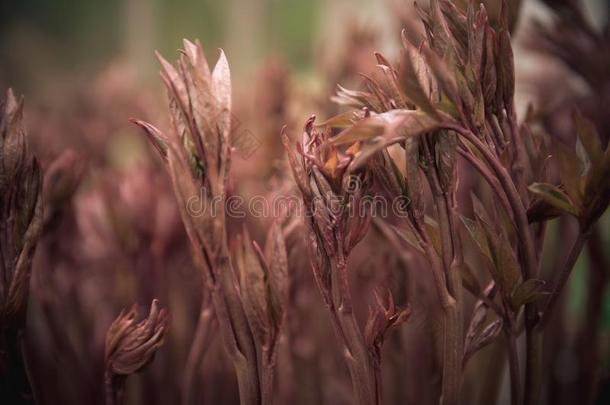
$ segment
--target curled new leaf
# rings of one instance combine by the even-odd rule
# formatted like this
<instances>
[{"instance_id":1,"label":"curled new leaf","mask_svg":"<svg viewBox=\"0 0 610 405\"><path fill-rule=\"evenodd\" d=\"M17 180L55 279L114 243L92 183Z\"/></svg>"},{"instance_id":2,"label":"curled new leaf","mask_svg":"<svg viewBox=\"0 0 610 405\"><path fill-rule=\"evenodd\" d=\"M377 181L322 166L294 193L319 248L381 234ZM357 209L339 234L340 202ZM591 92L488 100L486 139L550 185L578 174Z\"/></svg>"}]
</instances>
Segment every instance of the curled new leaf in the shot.
<instances>
[{"instance_id":1,"label":"curled new leaf","mask_svg":"<svg viewBox=\"0 0 610 405\"><path fill-rule=\"evenodd\" d=\"M154 355L163 343L167 325L167 313L165 309L160 309L158 300L153 300L148 317L139 322L136 321L137 311L135 306L126 313L122 312L111 325L106 333L105 358L105 366L107 371L113 374L125 376L137 372L153 360Z\"/></svg>"},{"instance_id":2,"label":"curled new leaf","mask_svg":"<svg viewBox=\"0 0 610 405\"><path fill-rule=\"evenodd\" d=\"M545 284L544 280L534 279L529 279L517 286L510 299L510 303L512 307L517 312L521 306L535 301L542 298L543 296L547 294L544 288Z\"/></svg>"},{"instance_id":3,"label":"curled new leaf","mask_svg":"<svg viewBox=\"0 0 610 405\"><path fill-rule=\"evenodd\" d=\"M366 343L369 348L374 354L376 361L380 361L381 350L384 340L392 329L396 328L406 321L409 317L412 309L408 306L402 309L397 308L391 293L386 291L383 298L377 293L375 293L376 305L369 308L369 316L366 324L364 333Z\"/></svg>"},{"instance_id":4,"label":"curled new leaf","mask_svg":"<svg viewBox=\"0 0 610 405\"><path fill-rule=\"evenodd\" d=\"M503 323L502 319L497 319L486 326L478 333L468 338L465 344L464 359L463 363L466 363L469 358L478 351L493 342L493 341L500 333L502 331Z\"/></svg>"},{"instance_id":5,"label":"curled new leaf","mask_svg":"<svg viewBox=\"0 0 610 405\"><path fill-rule=\"evenodd\" d=\"M529 186L529 190L549 204L558 209L571 215L578 216L578 209L571 200L562 190L555 186L547 183L535 183Z\"/></svg>"},{"instance_id":6,"label":"curled new leaf","mask_svg":"<svg viewBox=\"0 0 610 405\"><path fill-rule=\"evenodd\" d=\"M360 168L375 154L391 145L421 134L432 131L438 127L439 123L424 112L416 110L394 110L384 113L375 115L360 121L353 126L345 130L331 140L332 145L341 145L358 141L364 142L355 157L350 170L354 170Z\"/></svg>"},{"instance_id":7,"label":"curled new leaf","mask_svg":"<svg viewBox=\"0 0 610 405\"><path fill-rule=\"evenodd\" d=\"M281 227L278 223L274 223L268 233L265 245L265 257L268 264L268 278L271 291L271 306L274 312L274 317L279 322L284 317L286 304L288 300L288 267L286 247Z\"/></svg>"}]
</instances>

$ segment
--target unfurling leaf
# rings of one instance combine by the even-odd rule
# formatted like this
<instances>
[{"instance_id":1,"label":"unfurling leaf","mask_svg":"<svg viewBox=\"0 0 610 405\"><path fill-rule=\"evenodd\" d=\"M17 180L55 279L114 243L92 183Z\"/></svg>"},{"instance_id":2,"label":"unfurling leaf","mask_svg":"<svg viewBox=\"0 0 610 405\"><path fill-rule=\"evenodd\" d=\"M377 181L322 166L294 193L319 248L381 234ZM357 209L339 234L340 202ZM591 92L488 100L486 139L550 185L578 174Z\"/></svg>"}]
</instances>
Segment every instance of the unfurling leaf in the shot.
<instances>
[{"instance_id":1,"label":"unfurling leaf","mask_svg":"<svg viewBox=\"0 0 610 405\"><path fill-rule=\"evenodd\" d=\"M489 246L483 228L478 221L473 220L464 216L461 216L461 220L472 239L475 243L483 255L489 259L492 263L492 258Z\"/></svg>"},{"instance_id":2,"label":"unfurling leaf","mask_svg":"<svg viewBox=\"0 0 610 405\"><path fill-rule=\"evenodd\" d=\"M548 294L544 289L545 281L538 279L529 279L517 286L510 299L510 303L513 310L518 311L521 306L534 302Z\"/></svg>"},{"instance_id":3,"label":"unfurling leaf","mask_svg":"<svg viewBox=\"0 0 610 405\"><path fill-rule=\"evenodd\" d=\"M426 113L434 117L438 117L438 110L433 106L432 97L436 97L435 90L429 77L429 72L421 54L410 44L406 38L404 29L402 33L403 47L399 76L400 84L407 98L417 107Z\"/></svg>"},{"instance_id":4,"label":"unfurling leaf","mask_svg":"<svg viewBox=\"0 0 610 405\"><path fill-rule=\"evenodd\" d=\"M241 239L242 245L239 251L237 262L237 268L239 275L240 293L243 303L244 310L252 331L256 339L262 344L267 343L275 331L272 315L270 311L271 307L269 285L265 259L255 243L251 239L245 227Z\"/></svg>"},{"instance_id":5,"label":"unfurling leaf","mask_svg":"<svg viewBox=\"0 0 610 405\"><path fill-rule=\"evenodd\" d=\"M480 294L482 290L480 284L471 267L467 263L463 263L461 274L463 284L466 289L476 297Z\"/></svg>"},{"instance_id":6,"label":"unfurling leaf","mask_svg":"<svg viewBox=\"0 0 610 405\"><path fill-rule=\"evenodd\" d=\"M587 156L586 157L581 155L581 161L586 160L590 161L592 166L599 166L603 158L603 150L601 146L599 135L595 126L591 121L585 118L580 114L574 114L574 121L578 138L582 145Z\"/></svg>"},{"instance_id":7,"label":"unfurling leaf","mask_svg":"<svg viewBox=\"0 0 610 405\"><path fill-rule=\"evenodd\" d=\"M316 125L319 127L344 128L351 127L354 123L363 118L363 114L362 111L349 111L336 115Z\"/></svg>"},{"instance_id":8,"label":"unfurling leaf","mask_svg":"<svg viewBox=\"0 0 610 405\"><path fill-rule=\"evenodd\" d=\"M439 226L437 222L432 218L428 216L424 216L424 227L425 231L429 238L429 241L434 249L436 253L440 255L441 251L441 236Z\"/></svg>"},{"instance_id":9,"label":"unfurling leaf","mask_svg":"<svg viewBox=\"0 0 610 405\"><path fill-rule=\"evenodd\" d=\"M363 119L353 126L345 130L335 137L330 140L333 145L340 145L358 141L362 142L360 151L356 156L350 166L350 170L356 170L363 166L372 156L391 145L402 141L410 137L418 136L423 133L430 132L438 127L438 122L426 114L421 111L413 110L392 110L385 113L379 114Z\"/></svg>"},{"instance_id":10,"label":"unfurling leaf","mask_svg":"<svg viewBox=\"0 0 610 405\"><path fill-rule=\"evenodd\" d=\"M554 155L557 161L561 181L570 199L579 207L582 203L583 184L582 177L583 171L578 158L570 149L561 142L554 142Z\"/></svg>"},{"instance_id":11,"label":"unfurling leaf","mask_svg":"<svg viewBox=\"0 0 610 405\"><path fill-rule=\"evenodd\" d=\"M520 267L510 242L502 229L494 222L481 201L473 194L472 197L475 214L478 227L483 230L488 247L492 264L491 268L492 276L494 280L506 295L510 294L513 290L519 279L521 274ZM475 241L482 236L476 235Z\"/></svg>"},{"instance_id":12,"label":"unfurling leaf","mask_svg":"<svg viewBox=\"0 0 610 405\"><path fill-rule=\"evenodd\" d=\"M366 343L374 357L375 361L380 361L381 348L388 333L393 329L398 327L408 319L411 313L410 306L400 309L396 307L391 292L387 291L383 293L383 298L381 293L375 293L376 305L369 307L369 314L365 328L364 335Z\"/></svg>"},{"instance_id":13,"label":"unfurling leaf","mask_svg":"<svg viewBox=\"0 0 610 405\"><path fill-rule=\"evenodd\" d=\"M405 140L404 144L405 154L405 181L407 185L407 195L410 201L410 205L414 216L418 220L424 217L425 209L425 205L424 186L419 166L420 159L419 144L419 140L416 138L410 138Z\"/></svg>"},{"instance_id":14,"label":"unfurling leaf","mask_svg":"<svg viewBox=\"0 0 610 405\"><path fill-rule=\"evenodd\" d=\"M339 145L361 141L367 141L381 135L388 137L394 137L394 131L400 128L404 138L411 136L415 136L424 132L428 132L434 129L438 126L438 122L421 111L411 110L390 110L361 120L351 127L342 132L330 140L333 145Z\"/></svg>"},{"instance_id":15,"label":"unfurling leaf","mask_svg":"<svg viewBox=\"0 0 610 405\"><path fill-rule=\"evenodd\" d=\"M547 183L534 183L529 186L529 190L547 203L560 210L571 215L578 216L579 212L578 208L574 206L574 204L569 197L562 190L555 186Z\"/></svg>"},{"instance_id":16,"label":"unfurling leaf","mask_svg":"<svg viewBox=\"0 0 610 405\"><path fill-rule=\"evenodd\" d=\"M168 143L167 139L163 133L153 125L141 120L135 119L129 120L144 130L144 132L153 146L158 152L163 159L166 160L167 156Z\"/></svg>"},{"instance_id":17,"label":"unfurling leaf","mask_svg":"<svg viewBox=\"0 0 610 405\"><path fill-rule=\"evenodd\" d=\"M284 317L286 305L288 300L288 265L286 247L282 230L279 224L274 223L268 233L265 245L265 256L269 273L268 277L271 294L271 307L273 311L276 322L280 323Z\"/></svg>"},{"instance_id":18,"label":"unfurling leaf","mask_svg":"<svg viewBox=\"0 0 610 405\"><path fill-rule=\"evenodd\" d=\"M436 156L435 161L441 187L443 191L448 192L453 187L455 187L456 163L456 157L457 137L455 133L448 131L438 131L436 134L435 150Z\"/></svg>"},{"instance_id":19,"label":"unfurling leaf","mask_svg":"<svg viewBox=\"0 0 610 405\"><path fill-rule=\"evenodd\" d=\"M167 313L165 309L161 309L157 300L153 300L148 317L138 323L136 321L137 311L134 307L126 313L122 312L111 325L106 333L105 358L105 366L107 371L113 374L125 376L137 372L153 360L154 355L163 343L167 325Z\"/></svg>"},{"instance_id":20,"label":"unfurling leaf","mask_svg":"<svg viewBox=\"0 0 610 405\"><path fill-rule=\"evenodd\" d=\"M480 333L473 337L470 341L466 343L465 347L463 364L465 364L470 357L477 352L486 346L493 342L493 341L499 334L502 331L503 323L502 319L497 319L486 326Z\"/></svg>"}]
</instances>

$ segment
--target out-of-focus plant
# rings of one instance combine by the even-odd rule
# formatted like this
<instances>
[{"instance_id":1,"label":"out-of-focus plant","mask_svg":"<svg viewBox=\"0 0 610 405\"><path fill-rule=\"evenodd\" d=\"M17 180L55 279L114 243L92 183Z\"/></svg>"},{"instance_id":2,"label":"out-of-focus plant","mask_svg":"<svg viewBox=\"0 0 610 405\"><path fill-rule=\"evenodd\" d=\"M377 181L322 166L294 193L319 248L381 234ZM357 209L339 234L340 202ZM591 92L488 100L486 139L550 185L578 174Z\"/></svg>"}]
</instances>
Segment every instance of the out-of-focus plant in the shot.
<instances>
[{"instance_id":1,"label":"out-of-focus plant","mask_svg":"<svg viewBox=\"0 0 610 405\"><path fill-rule=\"evenodd\" d=\"M155 354L163 343L167 327L167 312L160 308L158 300L153 300L148 317L136 324L137 311L134 305L127 313L122 312L110 326L106 334L105 355L105 369L106 405L119 405L123 403L124 386L126 379L129 375L139 371L153 360Z\"/></svg>"},{"instance_id":2,"label":"out-of-focus plant","mask_svg":"<svg viewBox=\"0 0 610 405\"><path fill-rule=\"evenodd\" d=\"M246 314L257 345L258 356L260 361L261 397L264 403L273 403L274 376L277 362L277 352L281 331L285 321L286 306L288 290L287 260L285 244L281 227L276 224L271 227L267 237L264 253L256 242L251 241L248 233L245 229L241 238L242 244L237 247L235 266L238 273L241 296Z\"/></svg>"},{"instance_id":3,"label":"out-of-focus plant","mask_svg":"<svg viewBox=\"0 0 610 405\"><path fill-rule=\"evenodd\" d=\"M585 403L593 403L599 392L603 353L603 335L602 318L604 299L610 279L608 256L602 248L605 236L603 221L597 223L596 218L603 212L608 190L605 179L608 173L608 142L610 130L607 108L610 92L610 10L606 8L606 14L601 26L593 24L586 12L584 2L576 0L545 0L552 17L546 24L537 20L527 43L529 48L553 63L559 63L568 85L559 92L554 79L540 76L533 78L541 109L533 117L553 138L553 164L560 167L552 185L547 184L534 186L555 193L559 185L560 196L568 203L561 208L556 200L554 204L539 204L556 215L567 212L577 218L578 228L574 230L576 243L563 264L563 270L552 289L558 293L568 281L571 268L585 245L588 253L586 303L586 309L578 331L575 346L579 366L577 379L568 395L557 394L558 400L568 403L577 399ZM557 293L547 299L544 323L561 318L561 296ZM549 393L560 391L556 384L549 384Z\"/></svg>"},{"instance_id":4,"label":"out-of-focus plant","mask_svg":"<svg viewBox=\"0 0 610 405\"><path fill-rule=\"evenodd\" d=\"M23 337L28 301L32 259L41 231L42 219L42 177L39 165L35 157L29 151L23 118L23 100L18 100L9 89L0 104L0 270L0 397L9 403L33 403L34 399L26 371L27 365L23 356Z\"/></svg>"}]
</instances>

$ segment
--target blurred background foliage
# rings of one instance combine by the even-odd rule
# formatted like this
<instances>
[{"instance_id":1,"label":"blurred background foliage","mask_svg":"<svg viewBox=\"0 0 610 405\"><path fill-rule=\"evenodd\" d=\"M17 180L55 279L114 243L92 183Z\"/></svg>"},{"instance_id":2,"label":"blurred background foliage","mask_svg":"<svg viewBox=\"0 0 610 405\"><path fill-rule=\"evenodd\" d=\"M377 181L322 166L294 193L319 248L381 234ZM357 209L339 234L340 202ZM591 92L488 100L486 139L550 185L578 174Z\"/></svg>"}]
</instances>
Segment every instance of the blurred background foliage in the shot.
<instances>
[{"instance_id":1,"label":"blurred background foliage","mask_svg":"<svg viewBox=\"0 0 610 405\"><path fill-rule=\"evenodd\" d=\"M318 27L321 0L251 0L247 1L179 0L116 0L94 1L66 0L21 0L0 2L0 68L2 79L26 92L34 92L36 87L51 79L59 79L89 72L110 60L120 58L137 66L142 78L148 78L157 71L153 56L155 48L164 54L172 55L178 47L182 38L201 38L207 53L214 53L219 46L232 56L232 65L239 71L246 70L270 54L281 54L296 69L306 69L310 63L315 33Z\"/></svg>"},{"instance_id":2,"label":"blurred background foliage","mask_svg":"<svg viewBox=\"0 0 610 405\"><path fill-rule=\"evenodd\" d=\"M237 84L249 84L256 79L256 71L268 59L278 57L294 72L309 75L325 59L333 59L333 51L340 55L340 42L336 38L351 20L356 20L377 34L382 50L391 52L399 28L391 13L404 1L326 0L115 0L93 1L71 0L3 0L0 4L0 88L13 87L28 97L30 103L48 103L65 89L74 89L91 81L108 66L118 63L135 71L130 77L138 85L149 85L156 89L157 67L153 54L156 49L171 59L184 38L199 38L211 59L221 46L228 54ZM108 145L111 160L121 160L126 148L132 151L142 146L121 131L121 143ZM582 310L584 277L581 271L576 271L572 286L572 312L575 316ZM538 60L526 57L517 59L518 73L542 69ZM600 12L605 0L591 0L587 3L591 18L597 19L607 14ZM540 17L543 13L533 0L525 0L524 13ZM604 325L610 329L610 300L605 300ZM576 270L584 268L583 258Z\"/></svg>"},{"instance_id":3,"label":"blurred background foliage","mask_svg":"<svg viewBox=\"0 0 610 405\"><path fill-rule=\"evenodd\" d=\"M135 162L134 155L145 155L146 147L140 134L126 120L131 116L140 116L157 122L165 109L153 50L158 50L170 60L174 59L183 38L200 39L210 61L215 60L219 47L227 53L235 82L234 93L242 93L233 100L247 100L235 109L244 126L260 135L267 130L248 109L257 110L261 103L257 96L261 68L270 60L279 59L281 73L285 62L292 86L297 83L326 101L333 90L338 67L350 52L360 58L360 52L374 65L374 56L362 41L355 44L358 51L346 50L345 34L355 21L371 34L375 49L391 57L396 49L401 21L400 10L413 9L411 0L34 0L0 0L0 90L11 86L27 98L26 121L38 155L43 160L56 156L68 145L83 153L84 145L97 153L88 151L92 165L115 167ZM515 37L518 91L525 102L518 103L524 112L528 99L528 88L540 77L562 77L549 61L524 52L519 43L528 32L518 26ZM567 315L572 329L582 319L587 291L587 255L583 253L571 280ZM315 111L292 87L286 97L300 102L297 114L282 111L278 116L296 115L300 119ZM596 23L609 14L600 12L608 0L587 0L589 15ZM536 0L524 0L524 15L545 19L545 9ZM245 174L264 172L253 168L258 162L269 167L269 160L259 155L247 162L240 162ZM605 336L610 332L610 297L607 293L602 317ZM549 246L558 246L557 241L565 237L564 230L552 223ZM610 219L607 215L602 221L606 245L610 237ZM270 142L277 143L277 127L268 129ZM133 180L149 184L149 174ZM549 250L548 254L560 256L566 253ZM281 101L285 95L278 90L278 97Z\"/></svg>"}]
</instances>

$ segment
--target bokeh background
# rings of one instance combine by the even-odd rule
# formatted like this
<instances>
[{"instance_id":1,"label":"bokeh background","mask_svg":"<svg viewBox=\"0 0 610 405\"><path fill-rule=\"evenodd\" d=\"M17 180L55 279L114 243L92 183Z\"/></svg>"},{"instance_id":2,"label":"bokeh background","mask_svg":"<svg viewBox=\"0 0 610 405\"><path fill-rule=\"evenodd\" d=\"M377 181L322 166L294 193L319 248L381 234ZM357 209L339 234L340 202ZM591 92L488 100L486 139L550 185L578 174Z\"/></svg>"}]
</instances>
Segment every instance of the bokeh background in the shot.
<instances>
[{"instance_id":1,"label":"bokeh background","mask_svg":"<svg viewBox=\"0 0 610 405\"><path fill-rule=\"evenodd\" d=\"M220 47L226 52L233 73L235 118L263 145L250 156L237 158L235 169L243 193L252 195L264 192L273 174L274 161L282 157L278 136L282 124L297 129L311 113L327 113L336 82L347 85L357 82L356 72L375 68L374 50L391 58L397 55L401 25L414 17L411 0L102 0L0 0L0 89L11 87L26 97L26 123L33 148L45 167L69 148L86 159L89 170L73 202L74 213L62 219L55 234L42 241L40 263L50 263L51 273L34 273L31 328L42 338L32 343L42 379L48 379L58 367L72 368L55 378L56 392L47 387L49 398L61 398L63 403L77 403L100 388L95 386L99 370L86 371L87 357L102 346L105 328L120 309L134 301L145 303L158 294L174 307L174 328L168 353L161 355L159 368L140 377L128 395L145 403L171 403L178 395L177 389L156 397L139 388L166 379L185 361L202 297L196 292L183 292L198 276L191 270L185 240L166 179L140 133L127 120L133 116L165 126L166 106L154 53L155 49L173 61L183 38L200 39L209 59L214 61ZM529 101L544 109L539 83L559 93L580 86L567 81L565 70L557 63L526 49L532 19L550 21L547 9L536 0L523 0L523 15L514 34L520 115L524 114ZM565 330L575 332L563 338L553 372L559 386L567 386L575 377L575 334L587 302L588 278L586 271L587 255L583 255L571 280L566 302ZM312 394L301 403L345 403L344 387L330 387L329 392L314 394L325 374L341 366L339 361L319 362L324 353L305 339L299 345L303 376L296 376ZM204 373L207 380L218 385L205 393L210 404L222 398L228 403L236 399L223 397L222 392L233 385L229 369L216 355L207 360L214 366ZM309 323L326 317L315 296L296 297ZM596 26L602 26L608 17L606 0L586 0L586 11ZM601 331L604 338L610 337L610 294L602 296ZM565 229L554 223L551 245L558 247ZM70 380L84 374L85 385L70 392ZM65 316L69 339L56 334ZM609 240L610 221L603 219L605 241ZM331 339L328 330L311 340ZM153 285L148 292L137 287L147 283ZM110 301L107 311L96 305ZM150 213L160 213L152 225ZM564 252L550 250L550 255L562 256ZM167 268L180 270L166 277Z\"/></svg>"}]
</instances>

